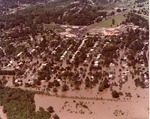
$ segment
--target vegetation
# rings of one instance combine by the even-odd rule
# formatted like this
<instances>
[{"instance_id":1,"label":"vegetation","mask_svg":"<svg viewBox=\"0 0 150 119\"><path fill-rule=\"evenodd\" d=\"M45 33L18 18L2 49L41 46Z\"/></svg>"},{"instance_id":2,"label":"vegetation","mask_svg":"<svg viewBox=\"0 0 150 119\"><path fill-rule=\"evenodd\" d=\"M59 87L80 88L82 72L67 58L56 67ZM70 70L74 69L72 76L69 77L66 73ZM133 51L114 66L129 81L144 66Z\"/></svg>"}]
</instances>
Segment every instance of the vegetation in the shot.
<instances>
[{"instance_id":1,"label":"vegetation","mask_svg":"<svg viewBox=\"0 0 150 119\"><path fill-rule=\"evenodd\" d=\"M63 91L68 91L69 89L68 85L66 84L65 83L62 87L62 91L65 92Z\"/></svg>"},{"instance_id":2,"label":"vegetation","mask_svg":"<svg viewBox=\"0 0 150 119\"><path fill-rule=\"evenodd\" d=\"M51 106L47 108L47 110L49 113L53 113L54 111L53 107Z\"/></svg>"},{"instance_id":3,"label":"vegetation","mask_svg":"<svg viewBox=\"0 0 150 119\"><path fill-rule=\"evenodd\" d=\"M43 23L48 24L52 23L53 22L58 24L62 24L79 25L88 25L94 23L94 20L99 17L97 16L102 16L105 18L107 14L107 12L101 11L102 7L94 7L87 4L88 5L84 5L81 0L81 5L80 3L76 4L71 4L65 5L59 4L63 1L59 1L57 4L51 3L50 4L33 6L25 10L17 12L16 14L6 15L1 16L0 21L1 23L2 21L2 28L9 29L7 28L12 28L19 25L23 26L24 25L28 27L32 27L34 28L38 24L42 25ZM72 10L73 6L75 9ZM86 12L89 11L91 12ZM74 14L71 13L73 12ZM3 23L5 22L6 24Z\"/></svg>"},{"instance_id":4,"label":"vegetation","mask_svg":"<svg viewBox=\"0 0 150 119\"><path fill-rule=\"evenodd\" d=\"M149 28L148 21L149 20L147 20L139 15L138 15L134 13L129 13L126 20L125 19L125 23L130 23L131 22L138 26L140 26L140 27L148 29Z\"/></svg>"},{"instance_id":5,"label":"vegetation","mask_svg":"<svg viewBox=\"0 0 150 119\"><path fill-rule=\"evenodd\" d=\"M109 88L110 85L107 83L110 82L106 79L100 84L99 89L99 90L101 93L104 89Z\"/></svg>"},{"instance_id":6,"label":"vegetation","mask_svg":"<svg viewBox=\"0 0 150 119\"><path fill-rule=\"evenodd\" d=\"M119 93L115 90L113 91L112 92L112 97L115 98L119 98Z\"/></svg>"},{"instance_id":7,"label":"vegetation","mask_svg":"<svg viewBox=\"0 0 150 119\"><path fill-rule=\"evenodd\" d=\"M0 90L0 104L5 107L4 108L3 110L6 114L8 118L9 119L28 119L26 118L31 119L49 119L51 115L46 111L42 108L39 109L39 111L35 112L34 94L35 93L28 91L24 91L20 89L13 89L5 87L2 87L1 85Z\"/></svg>"},{"instance_id":8,"label":"vegetation","mask_svg":"<svg viewBox=\"0 0 150 119\"><path fill-rule=\"evenodd\" d=\"M60 119L58 115L56 114L52 117L55 119Z\"/></svg>"}]
</instances>

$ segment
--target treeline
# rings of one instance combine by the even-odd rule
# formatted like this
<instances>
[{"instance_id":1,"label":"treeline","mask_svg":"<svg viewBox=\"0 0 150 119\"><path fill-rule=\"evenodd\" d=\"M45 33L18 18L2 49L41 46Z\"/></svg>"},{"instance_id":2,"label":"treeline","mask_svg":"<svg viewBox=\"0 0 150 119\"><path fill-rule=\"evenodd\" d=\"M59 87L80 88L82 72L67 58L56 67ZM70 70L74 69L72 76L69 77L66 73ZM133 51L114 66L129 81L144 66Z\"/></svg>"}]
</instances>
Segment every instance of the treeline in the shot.
<instances>
[{"instance_id":1,"label":"treeline","mask_svg":"<svg viewBox=\"0 0 150 119\"><path fill-rule=\"evenodd\" d=\"M22 25L23 26L33 27L37 25L38 24L44 24L42 23L48 24L53 22L58 24L62 24L79 25L89 25L95 22L96 18L98 23L100 21L107 16L107 12L103 11L100 11L104 8L100 7L93 7L89 5L80 4L80 3L78 4L71 4L69 5L64 7L55 5L53 4L42 5L38 5L16 13L16 14L7 15L1 16L0 21L0 28L3 29L13 28L13 27ZM101 18L99 17L100 15L101 17ZM73 8L75 9L72 9Z\"/></svg>"}]
</instances>

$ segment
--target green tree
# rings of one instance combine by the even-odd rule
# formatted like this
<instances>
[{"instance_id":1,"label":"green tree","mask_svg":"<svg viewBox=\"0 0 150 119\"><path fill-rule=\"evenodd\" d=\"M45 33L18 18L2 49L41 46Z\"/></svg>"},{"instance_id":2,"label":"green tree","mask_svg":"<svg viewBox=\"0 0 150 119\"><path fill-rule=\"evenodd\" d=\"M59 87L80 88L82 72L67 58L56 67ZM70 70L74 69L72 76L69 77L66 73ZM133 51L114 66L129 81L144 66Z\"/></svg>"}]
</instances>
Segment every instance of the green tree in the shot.
<instances>
[{"instance_id":1,"label":"green tree","mask_svg":"<svg viewBox=\"0 0 150 119\"><path fill-rule=\"evenodd\" d=\"M51 106L50 105L47 109L47 110L49 113L53 113L54 111L53 107Z\"/></svg>"},{"instance_id":2,"label":"green tree","mask_svg":"<svg viewBox=\"0 0 150 119\"><path fill-rule=\"evenodd\" d=\"M60 119L58 115L56 114L52 117L55 119Z\"/></svg>"},{"instance_id":3,"label":"green tree","mask_svg":"<svg viewBox=\"0 0 150 119\"><path fill-rule=\"evenodd\" d=\"M69 88L67 84L64 84L62 87L62 91L66 91L70 89Z\"/></svg>"},{"instance_id":4,"label":"green tree","mask_svg":"<svg viewBox=\"0 0 150 119\"><path fill-rule=\"evenodd\" d=\"M113 18L112 20L112 25L116 24L115 23L115 20Z\"/></svg>"},{"instance_id":5,"label":"green tree","mask_svg":"<svg viewBox=\"0 0 150 119\"><path fill-rule=\"evenodd\" d=\"M113 91L112 92L112 97L115 98L119 98L119 93L115 90Z\"/></svg>"}]
</instances>

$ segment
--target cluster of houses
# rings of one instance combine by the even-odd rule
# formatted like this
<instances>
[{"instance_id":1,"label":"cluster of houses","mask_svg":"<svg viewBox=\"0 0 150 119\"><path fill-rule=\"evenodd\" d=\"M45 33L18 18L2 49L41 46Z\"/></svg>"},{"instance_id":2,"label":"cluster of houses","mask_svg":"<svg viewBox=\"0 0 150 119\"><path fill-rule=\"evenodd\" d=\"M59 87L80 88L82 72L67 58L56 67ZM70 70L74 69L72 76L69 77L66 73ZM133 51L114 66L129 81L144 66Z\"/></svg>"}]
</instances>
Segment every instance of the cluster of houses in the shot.
<instances>
[{"instance_id":1,"label":"cluster of houses","mask_svg":"<svg viewBox=\"0 0 150 119\"><path fill-rule=\"evenodd\" d=\"M30 86L35 85L36 82L39 86L43 82L47 81L48 82L54 83L53 85L57 84L62 85L66 83L72 85L74 80L75 85L85 83L87 87L90 85L94 85L94 82L97 82L97 76L101 73L105 76L98 79L101 83L101 79L109 79L108 81L109 83L114 82L119 85L122 85L128 81L128 78L133 71L128 64L128 56L123 53L121 56L117 54L118 58L115 62L110 62L108 68L104 63L105 57L102 52L104 47L109 47L108 43L113 45L111 47L115 46L115 42L110 38L114 36L89 35L87 34L82 40L74 38L70 38L62 37L61 42L57 40L57 34L55 38L53 33L48 34L53 36L53 40L46 39L46 44L44 44L44 50L41 46L44 39L42 35L39 37L34 37L30 36L29 39L34 45L30 45L26 52L20 51L16 56L9 58L11 59L4 60L4 64L6 63L7 65L0 65L0 70L14 70L16 74L12 74L14 79L13 83L18 86ZM148 76L146 72L144 74L141 70L140 80L145 82L144 83L148 88ZM129 26L120 26L114 29L117 30L123 30L129 28ZM120 67L120 73L115 73L118 68L116 67ZM138 54L140 58L143 53L142 51ZM120 49L113 52L119 54ZM115 30L111 28L104 31ZM141 66L145 67L144 61ZM49 45L55 42L55 45ZM77 65L74 65L78 59ZM74 29L78 29L78 27L74 27ZM69 28L66 32L70 32ZM144 45L147 45L146 41ZM67 27L66 25L62 27ZM29 56L26 55L27 52ZM2 57L0 60L2 61ZM118 79L120 80L113 80ZM28 43L23 43L26 44ZM90 86L93 87L95 86Z\"/></svg>"}]
</instances>

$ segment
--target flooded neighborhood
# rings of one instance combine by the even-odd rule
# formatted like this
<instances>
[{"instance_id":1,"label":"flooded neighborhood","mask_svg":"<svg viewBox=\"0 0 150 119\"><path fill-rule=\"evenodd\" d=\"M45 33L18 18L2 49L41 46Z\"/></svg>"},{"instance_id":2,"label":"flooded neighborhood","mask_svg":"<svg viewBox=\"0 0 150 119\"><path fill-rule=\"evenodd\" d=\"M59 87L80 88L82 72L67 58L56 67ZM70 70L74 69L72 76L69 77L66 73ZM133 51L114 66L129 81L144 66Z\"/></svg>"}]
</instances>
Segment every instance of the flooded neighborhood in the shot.
<instances>
[{"instance_id":1,"label":"flooded neighborhood","mask_svg":"<svg viewBox=\"0 0 150 119\"><path fill-rule=\"evenodd\" d=\"M147 0L120 0L111 0L107 1L99 0L43 0L18 0L10 1L0 0L0 119L101 119L148 119L149 115L149 29L148 15L149 3Z\"/></svg>"}]
</instances>

